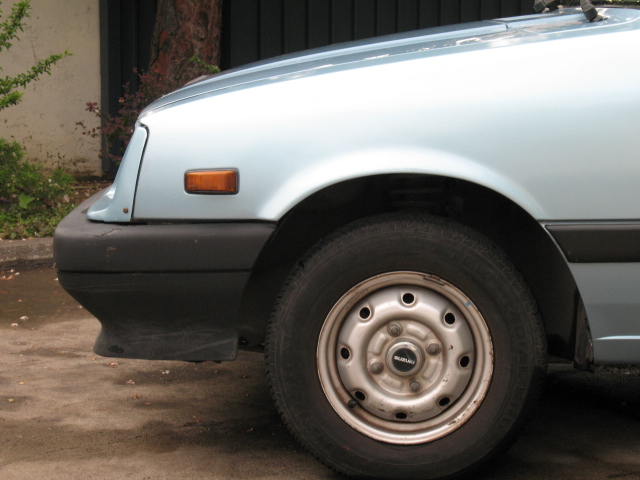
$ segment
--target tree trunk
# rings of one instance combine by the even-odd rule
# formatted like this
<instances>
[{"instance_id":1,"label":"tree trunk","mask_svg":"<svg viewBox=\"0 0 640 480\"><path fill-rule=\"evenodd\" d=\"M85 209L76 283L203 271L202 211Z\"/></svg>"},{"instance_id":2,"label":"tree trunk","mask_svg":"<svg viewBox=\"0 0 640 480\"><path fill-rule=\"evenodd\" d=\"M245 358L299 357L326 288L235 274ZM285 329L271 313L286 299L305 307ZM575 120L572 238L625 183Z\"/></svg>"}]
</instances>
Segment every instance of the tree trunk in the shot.
<instances>
[{"instance_id":1,"label":"tree trunk","mask_svg":"<svg viewBox=\"0 0 640 480\"><path fill-rule=\"evenodd\" d=\"M162 76L166 82L175 86L179 86L202 74L202 67L189 60L195 55L208 64L218 65L220 56L221 21L222 17L222 0L158 0L158 5L152 43L150 65L149 70Z\"/></svg>"}]
</instances>

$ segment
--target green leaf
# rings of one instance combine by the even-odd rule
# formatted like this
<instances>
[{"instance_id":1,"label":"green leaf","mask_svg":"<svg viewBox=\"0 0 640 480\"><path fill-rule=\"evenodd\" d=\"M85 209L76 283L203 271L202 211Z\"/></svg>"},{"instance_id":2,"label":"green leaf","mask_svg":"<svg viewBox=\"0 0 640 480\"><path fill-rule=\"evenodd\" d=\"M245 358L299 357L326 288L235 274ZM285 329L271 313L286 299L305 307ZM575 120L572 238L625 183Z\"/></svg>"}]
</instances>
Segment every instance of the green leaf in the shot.
<instances>
[{"instance_id":1,"label":"green leaf","mask_svg":"<svg viewBox=\"0 0 640 480\"><path fill-rule=\"evenodd\" d=\"M36 199L37 198L29 196L21 192L18 196L19 203L19 207L23 209L26 209L30 206L28 205Z\"/></svg>"}]
</instances>

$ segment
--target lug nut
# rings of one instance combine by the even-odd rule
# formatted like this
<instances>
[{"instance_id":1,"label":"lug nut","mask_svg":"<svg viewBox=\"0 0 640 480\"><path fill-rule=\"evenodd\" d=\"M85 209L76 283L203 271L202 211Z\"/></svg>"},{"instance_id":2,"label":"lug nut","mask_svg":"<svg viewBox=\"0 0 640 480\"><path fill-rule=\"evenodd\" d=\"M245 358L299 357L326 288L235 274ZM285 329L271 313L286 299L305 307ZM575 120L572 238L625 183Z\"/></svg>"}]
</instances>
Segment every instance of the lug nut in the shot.
<instances>
[{"instance_id":1,"label":"lug nut","mask_svg":"<svg viewBox=\"0 0 640 480\"><path fill-rule=\"evenodd\" d=\"M399 336L402 332L402 327L399 323L395 322L389 324L387 329L389 334L393 336Z\"/></svg>"},{"instance_id":2,"label":"lug nut","mask_svg":"<svg viewBox=\"0 0 640 480\"><path fill-rule=\"evenodd\" d=\"M355 400L351 399L347 404L348 408L352 409L356 407L357 406L357 402Z\"/></svg>"},{"instance_id":3,"label":"lug nut","mask_svg":"<svg viewBox=\"0 0 640 480\"><path fill-rule=\"evenodd\" d=\"M370 365L370 369L371 373L375 374L379 374L383 369L383 365L379 362L375 362Z\"/></svg>"},{"instance_id":4,"label":"lug nut","mask_svg":"<svg viewBox=\"0 0 640 480\"><path fill-rule=\"evenodd\" d=\"M409 385L410 390L413 392L417 392L420 390L421 386L419 382L415 380L412 380Z\"/></svg>"},{"instance_id":5,"label":"lug nut","mask_svg":"<svg viewBox=\"0 0 640 480\"><path fill-rule=\"evenodd\" d=\"M436 343L430 343L427 348L427 352L431 355L436 355L440 353L441 349L440 345Z\"/></svg>"}]
</instances>

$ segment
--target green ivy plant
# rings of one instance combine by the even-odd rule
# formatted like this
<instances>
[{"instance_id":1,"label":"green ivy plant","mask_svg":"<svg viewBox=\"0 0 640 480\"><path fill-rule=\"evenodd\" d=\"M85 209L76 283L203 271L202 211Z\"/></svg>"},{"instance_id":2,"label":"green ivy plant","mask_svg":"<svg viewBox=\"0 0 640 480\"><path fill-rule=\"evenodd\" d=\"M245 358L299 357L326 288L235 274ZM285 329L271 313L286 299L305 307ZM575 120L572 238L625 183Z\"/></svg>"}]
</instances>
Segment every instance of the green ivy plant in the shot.
<instances>
[{"instance_id":1,"label":"green ivy plant","mask_svg":"<svg viewBox=\"0 0 640 480\"><path fill-rule=\"evenodd\" d=\"M25 88L27 84L38 79L44 73L51 75L51 67L64 57L72 54L66 49L64 53L58 54L54 54L43 60L39 61L27 71L13 76L6 76L0 79L0 111L10 106L18 104L22 97L23 93L17 89L21 88ZM0 52L11 48L13 40L18 39L17 34L23 31L23 27L25 18L29 17L30 0L23 0L13 5L10 15L0 23Z\"/></svg>"},{"instance_id":2,"label":"green ivy plant","mask_svg":"<svg viewBox=\"0 0 640 480\"><path fill-rule=\"evenodd\" d=\"M52 235L57 224L72 207L69 201L73 179L59 168L48 174L42 166L28 162L24 158L24 149L19 143L0 138L0 239L9 239ZM23 95L22 89L42 75L51 73L51 67L64 57L71 55L68 50L63 53L51 55L47 58L38 62L25 72L12 76L0 77L0 111L19 103ZM9 15L0 22L0 53L11 49L13 41L18 40L18 33L23 31L24 21L29 17L30 1L24 0L14 4Z\"/></svg>"}]
</instances>

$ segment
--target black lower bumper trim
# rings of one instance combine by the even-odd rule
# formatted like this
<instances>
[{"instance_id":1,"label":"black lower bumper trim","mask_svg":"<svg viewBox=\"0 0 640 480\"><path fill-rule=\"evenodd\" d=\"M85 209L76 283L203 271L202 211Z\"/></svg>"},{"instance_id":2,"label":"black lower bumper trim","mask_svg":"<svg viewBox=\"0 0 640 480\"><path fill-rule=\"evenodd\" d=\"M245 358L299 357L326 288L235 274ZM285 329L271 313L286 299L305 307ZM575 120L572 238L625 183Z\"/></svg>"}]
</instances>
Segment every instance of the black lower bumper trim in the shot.
<instances>
[{"instance_id":1,"label":"black lower bumper trim","mask_svg":"<svg viewBox=\"0 0 640 480\"><path fill-rule=\"evenodd\" d=\"M54 253L60 284L102 323L102 330L95 343L94 352L105 356L131 358L184 360L231 360L235 358L238 344L238 320L241 298L257 257L275 229L275 223L257 222L221 222L217 223L144 225L91 222L86 217L86 212L96 195L70 213L57 228L54 240Z\"/></svg>"},{"instance_id":2,"label":"black lower bumper trim","mask_svg":"<svg viewBox=\"0 0 640 480\"><path fill-rule=\"evenodd\" d=\"M91 313L101 321L102 329L95 343L94 350L97 354L110 357L198 361L213 360L233 360L236 355L238 340L237 317L243 290L249 276L249 272L216 273L108 274L59 272L58 277L61 285Z\"/></svg>"}]
</instances>

